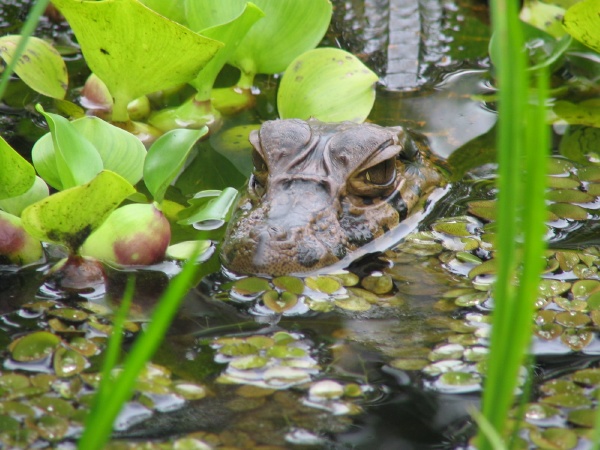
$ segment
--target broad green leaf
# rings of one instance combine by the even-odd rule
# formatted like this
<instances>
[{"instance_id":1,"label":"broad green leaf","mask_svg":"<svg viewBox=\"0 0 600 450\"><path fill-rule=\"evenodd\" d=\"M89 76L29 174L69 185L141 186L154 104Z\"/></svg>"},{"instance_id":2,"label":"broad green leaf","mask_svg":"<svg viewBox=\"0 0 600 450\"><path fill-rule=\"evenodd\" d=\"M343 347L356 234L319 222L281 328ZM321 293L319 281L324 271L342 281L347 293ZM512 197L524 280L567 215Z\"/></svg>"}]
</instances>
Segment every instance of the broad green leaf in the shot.
<instances>
[{"instance_id":1,"label":"broad green leaf","mask_svg":"<svg viewBox=\"0 0 600 450\"><path fill-rule=\"evenodd\" d=\"M104 81L115 100L113 111L113 121L128 121L127 104L134 99L146 94L178 85L192 80L223 44L198 35L180 24L167 19L135 0L108 0L100 1L54 0L53 2L65 16L73 30L82 49L83 54L91 70Z\"/></svg>"},{"instance_id":2,"label":"broad green leaf","mask_svg":"<svg viewBox=\"0 0 600 450\"><path fill-rule=\"evenodd\" d=\"M597 52L600 52L600 16L597 11L600 11L600 0L586 0L572 6L567 11L564 17L563 24L569 34L579 41Z\"/></svg>"},{"instance_id":3,"label":"broad green leaf","mask_svg":"<svg viewBox=\"0 0 600 450\"><path fill-rule=\"evenodd\" d=\"M265 13L265 17L253 26L238 47L230 62L242 70L247 76L249 84L256 73L272 74L282 72L294 58L317 45L325 34L332 15L332 6L328 0L254 0L253 2ZM188 21L192 29L201 30L230 21L238 15L246 2L245 0L220 0L216 8L214 0L187 0L186 7ZM244 84L242 87L251 87Z\"/></svg>"},{"instance_id":4,"label":"broad green leaf","mask_svg":"<svg viewBox=\"0 0 600 450\"><path fill-rule=\"evenodd\" d=\"M174 21L185 25L186 21L184 5L184 0L140 0L140 2L161 15L166 17Z\"/></svg>"},{"instance_id":5,"label":"broad green leaf","mask_svg":"<svg viewBox=\"0 0 600 450\"><path fill-rule=\"evenodd\" d=\"M16 74L33 90L49 97L60 99L64 98L68 87L68 75L65 63L59 53L49 44L43 40L35 37L30 37L28 41L24 52L21 56L15 68ZM0 38L0 57L8 64L12 61L13 55L21 37L17 35L8 35Z\"/></svg>"},{"instance_id":6,"label":"broad green leaf","mask_svg":"<svg viewBox=\"0 0 600 450\"><path fill-rule=\"evenodd\" d=\"M225 47L219 51L215 57L203 68L198 76L190 83L198 90L198 94L195 99L199 101L206 100L210 100L210 94L217 76L225 64L235 51L253 25L260 19L264 17L264 14L258 7L251 3L247 3L241 12L235 19L223 24L199 31L202 35L219 41L224 43Z\"/></svg>"},{"instance_id":7,"label":"broad green leaf","mask_svg":"<svg viewBox=\"0 0 600 450\"><path fill-rule=\"evenodd\" d=\"M117 173L134 185L141 179L146 150L141 141L132 134L110 124L95 117L83 117L70 123L76 132L93 145L100 156L103 164L103 168ZM48 133L38 140L34 146L32 153L33 160L38 173L46 179L50 185L58 189L62 189L57 164L57 156L51 134Z\"/></svg>"},{"instance_id":8,"label":"broad green leaf","mask_svg":"<svg viewBox=\"0 0 600 450\"><path fill-rule=\"evenodd\" d=\"M545 67L551 67L551 69L558 67L557 61L565 54L572 41L570 35L564 35L559 39L550 34L546 31L525 22L521 22L522 29L527 43L526 47L530 65L529 70L533 71ZM492 62L496 65L499 55L499 50L496 32L491 37L489 44L489 51Z\"/></svg>"},{"instance_id":9,"label":"broad green leaf","mask_svg":"<svg viewBox=\"0 0 600 450\"><path fill-rule=\"evenodd\" d=\"M64 189L87 183L97 175L103 168L102 160L95 146L81 135L77 131L69 121L63 117L52 113L46 113L39 104L37 109L46 119L49 126L56 157L55 162L60 189ZM37 169L36 155L32 153L32 160ZM51 181L55 180L45 180L54 187ZM40 172L41 177L45 175Z\"/></svg>"},{"instance_id":10,"label":"broad green leaf","mask_svg":"<svg viewBox=\"0 0 600 450\"><path fill-rule=\"evenodd\" d=\"M212 243L210 240L197 240L195 241L186 241L175 244L168 247L166 252L166 256L170 258L181 260L186 260L195 255L201 255L207 250L211 247Z\"/></svg>"},{"instance_id":11,"label":"broad green leaf","mask_svg":"<svg viewBox=\"0 0 600 450\"><path fill-rule=\"evenodd\" d=\"M26 192L33 184L35 177L35 171L32 165L30 164L20 155L0 136L0 172L0 199L4 199L18 196Z\"/></svg>"},{"instance_id":12,"label":"broad green leaf","mask_svg":"<svg viewBox=\"0 0 600 450\"><path fill-rule=\"evenodd\" d=\"M215 151L227 158L240 172L249 177L253 169L252 154L252 146L249 141L249 136L251 131L260 129L260 124L248 124L232 127L221 131L216 134L211 135L210 139L210 143Z\"/></svg>"},{"instance_id":13,"label":"broad green leaf","mask_svg":"<svg viewBox=\"0 0 600 450\"><path fill-rule=\"evenodd\" d=\"M222 190L230 186L241 188L246 184L250 172L245 173L241 173L232 162L212 148L206 140L198 144L198 151L193 160L185 168L174 184L176 188L180 190L185 196L192 196L196 193L203 190ZM212 169L207 171L205 167L209 167ZM197 175L202 172L201 178Z\"/></svg>"},{"instance_id":14,"label":"broad green leaf","mask_svg":"<svg viewBox=\"0 0 600 450\"><path fill-rule=\"evenodd\" d=\"M196 141L206 134L208 130L207 126L197 130L176 129L169 132L160 137L150 148L146 157L143 171L145 184L156 202L160 203L164 198L165 193L169 185L176 177L179 173L189 153Z\"/></svg>"},{"instance_id":15,"label":"broad green leaf","mask_svg":"<svg viewBox=\"0 0 600 450\"><path fill-rule=\"evenodd\" d=\"M544 3L536 0L526 1L521 11L520 16L521 20L537 28L546 32L556 38L560 38L566 34L565 30L561 23L565 12L564 8L552 4Z\"/></svg>"},{"instance_id":16,"label":"broad green leaf","mask_svg":"<svg viewBox=\"0 0 600 450\"><path fill-rule=\"evenodd\" d=\"M145 148L138 138L124 130L108 123L95 117L85 117L72 122L76 130L78 131L95 146L103 162L104 169L113 171L125 178L130 184L135 184L142 178L143 170L143 164L147 153Z\"/></svg>"},{"instance_id":17,"label":"broad green leaf","mask_svg":"<svg viewBox=\"0 0 600 450\"><path fill-rule=\"evenodd\" d=\"M218 228L224 224L229 213L237 197L238 191L233 188L227 188L222 191L204 191L197 193L189 202L192 206L181 213L189 216L184 219L177 222L181 224L191 224L196 228L200 230L210 230Z\"/></svg>"},{"instance_id":18,"label":"broad green leaf","mask_svg":"<svg viewBox=\"0 0 600 450\"><path fill-rule=\"evenodd\" d=\"M554 113L569 124L574 125L585 125L600 128L600 99L591 99L577 103L573 103L566 101L557 101L554 106Z\"/></svg>"},{"instance_id":19,"label":"broad green leaf","mask_svg":"<svg viewBox=\"0 0 600 450\"><path fill-rule=\"evenodd\" d=\"M0 200L0 209L1 209L16 216L20 216L22 211L28 206L44 198L48 197L49 193L48 185L39 177L35 176L33 185L24 193L18 196Z\"/></svg>"},{"instance_id":20,"label":"broad green leaf","mask_svg":"<svg viewBox=\"0 0 600 450\"><path fill-rule=\"evenodd\" d=\"M359 123L365 120L373 105L375 98L375 87L378 77L353 55L342 50L333 48L319 48L305 53L294 60L282 78L279 89L277 102L280 115L282 119L293 118L307 119L313 117L326 122L352 121Z\"/></svg>"},{"instance_id":21,"label":"broad green leaf","mask_svg":"<svg viewBox=\"0 0 600 450\"><path fill-rule=\"evenodd\" d=\"M23 225L27 232L41 241L50 242L66 245L72 253L76 251L92 231L99 227L112 211L126 198L135 192L133 186L120 176L110 171L103 171L88 183L62 191L31 205L24 210L21 217Z\"/></svg>"}]
</instances>

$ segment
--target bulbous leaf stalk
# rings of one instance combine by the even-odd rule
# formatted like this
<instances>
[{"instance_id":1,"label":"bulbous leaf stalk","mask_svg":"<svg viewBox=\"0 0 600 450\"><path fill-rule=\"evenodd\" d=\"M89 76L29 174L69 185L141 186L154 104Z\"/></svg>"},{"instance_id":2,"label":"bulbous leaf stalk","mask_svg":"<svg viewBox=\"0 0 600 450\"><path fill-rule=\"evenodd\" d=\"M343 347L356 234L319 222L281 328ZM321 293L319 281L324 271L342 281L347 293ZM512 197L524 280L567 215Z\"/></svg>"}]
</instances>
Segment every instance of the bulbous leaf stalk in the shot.
<instances>
[{"instance_id":1,"label":"bulbous leaf stalk","mask_svg":"<svg viewBox=\"0 0 600 450\"><path fill-rule=\"evenodd\" d=\"M212 105L210 100L202 101L198 101L193 97L177 107L173 108L166 108L151 115L148 122L154 127L164 132L179 128L192 129L199 129L205 126L214 131L220 127L221 123L221 114Z\"/></svg>"},{"instance_id":2,"label":"bulbous leaf stalk","mask_svg":"<svg viewBox=\"0 0 600 450\"><path fill-rule=\"evenodd\" d=\"M0 264L7 263L20 265L29 264L41 260L44 256L41 242L29 235L22 226L20 218L0 210Z\"/></svg>"},{"instance_id":3,"label":"bulbous leaf stalk","mask_svg":"<svg viewBox=\"0 0 600 450\"><path fill-rule=\"evenodd\" d=\"M100 227L89 236L80 249L80 255L93 257L102 261L124 265L149 265L162 261L170 241L171 232L169 223L161 211L151 204L131 204L116 209Z\"/></svg>"}]
</instances>

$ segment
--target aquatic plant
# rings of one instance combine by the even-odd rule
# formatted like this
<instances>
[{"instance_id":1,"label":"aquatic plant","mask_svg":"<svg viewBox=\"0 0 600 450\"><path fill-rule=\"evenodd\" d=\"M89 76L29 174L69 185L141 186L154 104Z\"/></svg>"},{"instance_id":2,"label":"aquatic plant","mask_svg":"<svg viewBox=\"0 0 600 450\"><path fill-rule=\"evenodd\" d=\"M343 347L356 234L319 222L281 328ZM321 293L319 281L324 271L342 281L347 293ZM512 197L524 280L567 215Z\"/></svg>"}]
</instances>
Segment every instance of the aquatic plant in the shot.
<instances>
[{"instance_id":1,"label":"aquatic plant","mask_svg":"<svg viewBox=\"0 0 600 450\"><path fill-rule=\"evenodd\" d=\"M112 120L116 122L129 122L127 106L131 101L143 95L191 81L223 45L222 44L202 36L156 13L139 2L131 0L108 0L103 2L64 0L55 0L53 2L66 18L76 35L87 63L91 69L106 85L114 100L112 111Z\"/></svg>"},{"instance_id":2,"label":"aquatic plant","mask_svg":"<svg viewBox=\"0 0 600 450\"><path fill-rule=\"evenodd\" d=\"M3 98L7 88L10 77L13 73L18 65L22 55L26 48L27 43L46 8L50 1L51 0L40 0L35 2L25 22L21 31L22 39L19 40L11 56L7 66L0 78L0 99Z\"/></svg>"},{"instance_id":3,"label":"aquatic plant","mask_svg":"<svg viewBox=\"0 0 600 450\"><path fill-rule=\"evenodd\" d=\"M29 86L34 90L49 97L60 99L65 97L68 85L68 75L66 66L60 54L50 44L43 40L32 36L28 39L19 35L7 35L0 38L0 57L10 66L14 64L15 73ZM17 56L17 50L21 44L23 48L23 53Z\"/></svg>"}]
</instances>

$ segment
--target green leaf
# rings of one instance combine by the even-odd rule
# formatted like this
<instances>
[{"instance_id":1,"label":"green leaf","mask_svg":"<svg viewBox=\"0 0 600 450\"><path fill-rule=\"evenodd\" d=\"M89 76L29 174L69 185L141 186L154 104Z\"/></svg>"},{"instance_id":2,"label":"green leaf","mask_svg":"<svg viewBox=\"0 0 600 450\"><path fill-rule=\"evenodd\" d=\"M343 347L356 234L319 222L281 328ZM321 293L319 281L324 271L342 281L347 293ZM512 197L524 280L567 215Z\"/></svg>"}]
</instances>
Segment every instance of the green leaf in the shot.
<instances>
[{"instance_id":1,"label":"green leaf","mask_svg":"<svg viewBox=\"0 0 600 450\"><path fill-rule=\"evenodd\" d=\"M145 184L156 202L160 203L164 198L165 193L169 185L177 176L186 160L189 153L196 141L206 134L208 130L207 126L197 130L176 129L169 132L160 137L150 148L146 157L143 171Z\"/></svg>"},{"instance_id":2,"label":"green leaf","mask_svg":"<svg viewBox=\"0 0 600 450\"><path fill-rule=\"evenodd\" d=\"M342 50L331 48L319 48L305 53L294 60L282 78L278 93L278 107L281 118L295 118L306 119L313 117L326 122L338 122L347 120L359 123L365 120L373 105L375 98L375 84L379 78L356 57Z\"/></svg>"},{"instance_id":3,"label":"green leaf","mask_svg":"<svg viewBox=\"0 0 600 450\"><path fill-rule=\"evenodd\" d=\"M199 31L202 35L219 41L224 43L225 47L219 51L215 57L202 69L199 75L190 83L198 90L197 101L210 100L211 91L217 76L225 64L235 51L253 25L260 19L264 17L264 14L258 7L251 3L247 3L239 15L229 22Z\"/></svg>"},{"instance_id":4,"label":"green leaf","mask_svg":"<svg viewBox=\"0 0 600 450\"><path fill-rule=\"evenodd\" d=\"M559 6L542 2L535 0L525 2L525 3L520 13L521 20L551 35L556 38L560 38L566 34L565 30L562 25L562 21L565 11L565 9Z\"/></svg>"},{"instance_id":5,"label":"green leaf","mask_svg":"<svg viewBox=\"0 0 600 450\"><path fill-rule=\"evenodd\" d=\"M141 141L132 134L110 124L95 117L84 117L70 122L75 131L94 146L102 161L103 168L117 173L134 185L141 179L146 150ZM57 155L52 140L52 135L48 133L40 138L34 146L32 153L35 166L39 173L47 180L49 184L58 189L62 189L57 164Z\"/></svg>"},{"instance_id":6,"label":"green leaf","mask_svg":"<svg viewBox=\"0 0 600 450\"><path fill-rule=\"evenodd\" d=\"M28 207L24 210L21 217L23 225L27 232L36 238L43 241L64 244L74 253L92 231L99 227L112 211L127 197L136 191L124 178L110 171L103 171L90 182L82 186L77 186L55 194Z\"/></svg>"},{"instance_id":7,"label":"green leaf","mask_svg":"<svg viewBox=\"0 0 600 450\"><path fill-rule=\"evenodd\" d=\"M55 150L55 172L59 177L50 176L46 181L56 189L64 189L87 183L97 175L103 168L102 160L94 145L77 132L71 123L63 117L52 113L46 113L39 104L36 109L46 118L51 132L53 145ZM43 163L39 168L34 148L32 158L34 165L42 177L45 178L46 167Z\"/></svg>"},{"instance_id":8,"label":"green leaf","mask_svg":"<svg viewBox=\"0 0 600 450\"><path fill-rule=\"evenodd\" d=\"M564 17L563 24L569 34L579 41L597 52L600 52L600 33L597 31L600 30L600 16L597 14L600 9L600 0L586 0L572 6L567 11Z\"/></svg>"},{"instance_id":9,"label":"green leaf","mask_svg":"<svg viewBox=\"0 0 600 450\"><path fill-rule=\"evenodd\" d=\"M49 44L43 40L35 37L30 37L23 53L19 59L15 68L16 74L33 90L49 97L60 99L64 98L68 87L68 75L65 63L59 53ZM0 56L8 65L12 60L13 56L21 37L17 35L8 35L0 38Z\"/></svg>"},{"instance_id":10,"label":"green leaf","mask_svg":"<svg viewBox=\"0 0 600 450\"><path fill-rule=\"evenodd\" d=\"M554 106L554 113L571 125L583 125L600 128L600 99L594 99L586 100L579 103L573 103L566 101L557 101Z\"/></svg>"},{"instance_id":11,"label":"green leaf","mask_svg":"<svg viewBox=\"0 0 600 450\"><path fill-rule=\"evenodd\" d=\"M242 174L230 160L213 149L206 140L198 144L198 151L192 161L186 167L178 178L174 185L185 195L191 196L202 190L211 190L216 189L221 190L231 186L238 188L242 187L247 181L250 171ZM210 171L206 171L206 167L211 167ZM198 177L199 172L203 174L202 177Z\"/></svg>"},{"instance_id":12,"label":"green leaf","mask_svg":"<svg viewBox=\"0 0 600 450\"><path fill-rule=\"evenodd\" d=\"M559 67L560 58L564 56L573 39L568 35L564 35L559 39L539 28L525 22L521 22L526 42L526 47L530 65L528 70L532 71L537 70L543 67L549 67L552 69ZM489 46L490 58L495 65L499 57L499 48L497 38L498 34L493 34L490 40Z\"/></svg>"},{"instance_id":13,"label":"green leaf","mask_svg":"<svg viewBox=\"0 0 600 450\"><path fill-rule=\"evenodd\" d=\"M3 170L0 170L0 199L4 199L18 196L26 192L32 185L35 179L35 169L0 136L0 166Z\"/></svg>"},{"instance_id":14,"label":"green leaf","mask_svg":"<svg viewBox=\"0 0 600 450\"><path fill-rule=\"evenodd\" d=\"M48 197L49 193L48 185L39 177L35 176L33 185L24 193L20 195L2 200L0 200L0 209L1 209L16 216L20 216L22 211L28 206L46 197Z\"/></svg>"},{"instance_id":15,"label":"green leaf","mask_svg":"<svg viewBox=\"0 0 600 450\"><path fill-rule=\"evenodd\" d=\"M166 256L170 258L181 260L186 260L190 258L193 254L201 255L205 252L211 247L212 243L210 240L197 240L193 241L186 241L175 244L168 247L166 252Z\"/></svg>"},{"instance_id":16,"label":"green leaf","mask_svg":"<svg viewBox=\"0 0 600 450\"><path fill-rule=\"evenodd\" d=\"M598 161L600 158L600 128L590 127L568 127L560 142L559 150L562 155L573 161L582 163L589 164L593 161ZM559 179L564 181L564 178Z\"/></svg>"},{"instance_id":17,"label":"green leaf","mask_svg":"<svg viewBox=\"0 0 600 450\"><path fill-rule=\"evenodd\" d=\"M102 1L54 0L55 4L68 21L76 36L90 69L104 81L115 100L113 111L113 121L128 121L127 104L134 99L146 94L178 85L192 80L203 66L213 57L222 44L199 35L179 24L167 19L135 0L108 0Z\"/></svg>"},{"instance_id":18,"label":"green leaf","mask_svg":"<svg viewBox=\"0 0 600 450\"><path fill-rule=\"evenodd\" d=\"M214 150L225 157L243 174L248 178L253 170L252 153L252 146L249 140L249 136L252 131L260 128L260 124L247 124L229 128L225 130L221 130L216 134L210 135L210 143Z\"/></svg>"},{"instance_id":19,"label":"green leaf","mask_svg":"<svg viewBox=\"0 0 600 450\"><path fill-rule=\"evenodd\" d=\"M186 21L184 5L184 0L140 0L140 2L161 15L166 17L174 21L185 25Z\"/></svg>"},{"instance_id":20,"label":"green leaf","mask_svg":"<svg viewBox=\"0 0 600 450\"><path fill-rule=\"evenodd\" d=\"M195 229L204 230L210 230L218 228L224 224L229 213L237 197L238 191L230 187L220 191L203 191L196 194L189 202L192 206L181 213L188 216L184 219L177 222L181 224L193 225Z\"/></svg>"},{"instance_id":21,"label":"green leaf","mask_svg":"<svg viewBox=\"0 0 600 450\"><path fill-rule=\"evenodd\" d=\"M255 24L246 35L229 62L243 71L246 75L247 82L240 87L250 88L255 73L273 74L283 71L294 58L317 45L325 34L332 15L332 6L328 0L253 0L255 4L265 13L265 18ZM220 0L216 8L214 0L187 0L186 9L191 29L204 29L230 21L238 15L246 2L245 0Z\"/></svg>"}]
</instances>

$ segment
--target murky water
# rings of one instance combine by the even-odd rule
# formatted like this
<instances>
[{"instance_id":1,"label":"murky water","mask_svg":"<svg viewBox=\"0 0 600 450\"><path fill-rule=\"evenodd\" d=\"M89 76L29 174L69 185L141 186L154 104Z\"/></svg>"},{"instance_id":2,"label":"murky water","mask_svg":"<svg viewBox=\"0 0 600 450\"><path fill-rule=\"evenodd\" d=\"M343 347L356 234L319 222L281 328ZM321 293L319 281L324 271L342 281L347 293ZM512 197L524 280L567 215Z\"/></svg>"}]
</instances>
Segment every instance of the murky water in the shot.
<instances>
[{"instance_id":1,"label":"murky water","mask_svg":"<svg viewBox=\"0 0 600 450\"><path fill-rule=\"evenodd\" d=\"M188 296L166 340L139 382L133 399L117 419L114 448L136 447L149 440L149 448L173 448L174 444L200 448L201 443L218 448L440 449L465 447L474 430L468 409L479 405L493 302L489 290L493 277L493 152L495 112L482 98L493 92L484 57L439 69L421 89L403 92L381 89L371 119L383 125L405 125L426 134L435 153L454 163L454 181L425 204L426 212L361 253L348 269L305 279L243 280L221 268L214 257L203 266L204 277ZM0 443L8 448L72 447L97 382L95 377L111 327L112 310L121 296L128 273L135 273L138 280L134 307L127 325L126 350L178 266L169 262L139 270L106 269L107 283L88 293L68 296L45 281L44 273L61 255L54 250L48 264L20 269L0 265L0 340L3 362L0 378ZM596 367L600 350L597 332L600 321L599 241L597 237L600 174L562 159L553 159L549 181L552 190L588 193L589 197L565 198L554 191L548 232L550 246L545 284L539 295L533 352L536 356L532 396L526 412L527 424L521 434L532 448L587 448L594 400L592 394L600 382ZM178 185L184 193L196 168L229 156L232 165L243 169L250 160L227 146L229 129L275 117L273 80L263 79L257 109L236 118L204 146ZM42 130L31 126L30 113L6 106L4 120L8 137L25 152ZM32 336L40 340L33 353L23 341ZM479 12L462 5L471 25ZM559 430L565 444L550 446ZM240 173L234 183L244 183Z\"/></svg>"}]
</instances>

